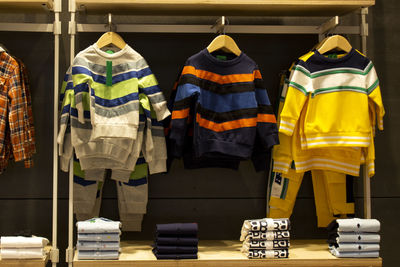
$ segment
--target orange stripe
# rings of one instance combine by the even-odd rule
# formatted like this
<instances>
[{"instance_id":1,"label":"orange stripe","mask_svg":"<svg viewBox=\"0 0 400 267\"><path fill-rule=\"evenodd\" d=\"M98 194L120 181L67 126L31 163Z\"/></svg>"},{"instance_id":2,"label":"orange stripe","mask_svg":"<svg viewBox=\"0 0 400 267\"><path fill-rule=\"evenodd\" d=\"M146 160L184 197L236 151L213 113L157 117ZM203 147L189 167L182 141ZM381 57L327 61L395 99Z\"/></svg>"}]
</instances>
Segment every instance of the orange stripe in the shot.
<instances>
[{"instance_id":1,"label":"orange stripe","mask_svg":"<svg viewBox=\"0 0 400 267\"><path fill-rule=\"evenodd\" d=\"M263 122L276 123L276 119L275 115L271 114L258 114L257 119L258 122Z\"/></svg>"},{"instance_id":2,"label":"orange stripe","mask_svg":"<svg viewBox=\"0 0 400 267\"><path fill-rule=\"evenodd\" d=\"M172 119L180 119L187 118L189 114L189 108L185 108L187 109L180 110L176 110L172 112Z\"/></svg>"},{"instance_id":3,"label":"orange stripe","mask_svg":"<svg viewBox=\"0 0 400 267\"><path fill-rule=\"evenodd\" d=\"M217 83L222 84L226 84L242 82L250 82L254 81L254 76L257 71L253 73L249 74L237 74L225 75L221 75L206 71L202 70L195 69L193 66L185 66L182 71L182 75L189 74L193 75L199 78L211 81Z\"/></svg>"},{"instance_id":4,"label":"orange stripe","mask_svg":"<svg viewBox=\"0 0 400 267\"><path fill-rule=\"evenodd\" d=\"M201 117L200 114L197 114L196 119L199 125L199 126L212 130L216 132L220 132L235 129L246 127L252 127L256 126L257 122L257 118L242 119L231 121L220 123L216 123L208 120Z\"/></svg>"},{"instance_id":5,"label":"orange stripe","mask_svg":"<svg viewBox=\"0 0 400 267\"><path fill-rule=\"evenodd\" d=\"M259 70L256 70L252 73L254 74L254 78L257 79L262 79L262 76Z\"/></svg>"}]
</instances>

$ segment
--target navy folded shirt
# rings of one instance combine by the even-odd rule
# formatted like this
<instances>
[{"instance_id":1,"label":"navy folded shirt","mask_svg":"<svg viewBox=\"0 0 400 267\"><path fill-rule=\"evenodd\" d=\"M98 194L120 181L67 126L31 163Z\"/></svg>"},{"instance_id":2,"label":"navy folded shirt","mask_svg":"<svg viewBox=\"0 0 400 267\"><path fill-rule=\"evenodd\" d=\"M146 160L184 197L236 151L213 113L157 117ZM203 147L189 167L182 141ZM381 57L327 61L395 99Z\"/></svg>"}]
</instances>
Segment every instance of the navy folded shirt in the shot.
<instances>
[{"instance_id":1,"label":"navy folded shirt","mask_svg":"<svg viewBox=\"0 0 400 267\"><path fill-rule=\"evenodd\" d=\"M158 260L165 259L198 259L197 254L178 254L180 253L174 254L162 254L158 253L156 249L153 249L153 252L156 257Z\"/></svg>"},{"instance_id":2,"label":"navy folded shirt","mask_svg":"<svg viewBox=\"0 0 400 267\"><path fill-rule=\"evenodd\" d=\"M156 230L157 236L176 236L174 237L183 236L197 236L198 228L198 224L196 223L174 223L170 224L157 224L156 226Z\"/></svg>"},{"instance_id":3,"label":"navy folded shirt","mask_svg":"<svg viewBox=\"0 0 400 267\"><path fill-rule=\"evenodd\" d=\"M166 245L168 246L157 245L155 248L158 254L196 254L198 251L198 247L196 246L174 246Z\"/></svg>"},{"instance_id":4,"label":"navy folded shirt","mask_svg":"<svg viewBox=\"0 0 400 267\"><path fill-rule=\"evenodd\" d=\"M198 244L198 238L194 237L165 237L157 236L155 241L156 245L166 245L185 246L197 246Z\"/></svg>"}]
</instances>

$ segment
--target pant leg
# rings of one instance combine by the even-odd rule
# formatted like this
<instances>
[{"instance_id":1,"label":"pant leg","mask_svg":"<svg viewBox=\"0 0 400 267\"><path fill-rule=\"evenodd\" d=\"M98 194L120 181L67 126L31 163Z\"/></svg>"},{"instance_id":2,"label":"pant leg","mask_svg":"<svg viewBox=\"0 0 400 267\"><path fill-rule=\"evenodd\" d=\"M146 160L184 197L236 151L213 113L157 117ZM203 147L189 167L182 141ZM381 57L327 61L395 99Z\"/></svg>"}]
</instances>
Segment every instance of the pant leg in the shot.
<instances>
[{"instance_id":1,"label":"pant leg","mask_svg":"<svg viewBox=\"0 0 400 267\"><path fill-rule=\"evenodd\" d=\"M84 220L99 216L103 183L103 181L95 181L85 180L85 173L81 170L78 159L74 159L74 182L73 186L74 190L74 200L73 198L74 206L74 212L76 215L77 220Z\"/></svg>"},{"instance_id":2,"label":"pant leg","mask_svg":"<svg viewBox=\"0 0 400 267\"><path fill-rule=\"evenodd\" d=\"M324 172L324 182L325 188L327 195L328 204L331 211L335 217L341 215L354 214L355 212L354 200L353 183L353 178L352 176L340 173L326 171L328 172Z\"/></svg>"},{"instance_id":3,"label":"pant leg","mask_svg":"<svg viewBox=\"0 0 400 267\"><path fill-rule=\"evenodd\" d=\"M305 173L296 173L293 169L289 169L289 171L287 174L277 173L273 173L272 178L271 193L269 203L270 208L267 217L272 218L288 218L291 216L297 196L304 174Z\"/></svg>"},{"instance_id":4,"label":"pant leg","mask_svg":"<svg viewBox=\"0 0 400 267\"><path fill-rule=\"evenodd\" d=\"M122 229L125 231L141 231L143 216L146 212L148 199L148 178L147 163L137 164L134 171L131 175L128 183L116 181L118 196L118 200L120 219L122 223Z\"/></svg>"}]
</instances>

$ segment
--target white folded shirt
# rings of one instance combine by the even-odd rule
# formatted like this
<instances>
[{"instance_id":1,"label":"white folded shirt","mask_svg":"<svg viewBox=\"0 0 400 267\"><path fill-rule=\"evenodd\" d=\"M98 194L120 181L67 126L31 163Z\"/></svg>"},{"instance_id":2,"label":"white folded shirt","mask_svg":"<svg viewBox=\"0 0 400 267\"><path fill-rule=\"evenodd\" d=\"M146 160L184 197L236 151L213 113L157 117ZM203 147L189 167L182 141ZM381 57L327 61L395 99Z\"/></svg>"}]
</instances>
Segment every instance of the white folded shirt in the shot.
<instances>
[{"instance_id":1,"label":"white folded shirt","mask_svg":"<svg viewBox=\"0 0 400 267\"><path fill-rule=\"evenodd\" d=\"M252 231L266 232L267 231L283 231L290 230L290 223L289 219L285 218L278 219L266 218L262 218L264 219L245 220L243 223L241 231L241 235L240 240L243 241L248 234Z\"/></svg>"},{"instance_id":2,"label":"white folded shirt","mask_svg":"<svg viewBox=\"0 0 400 267\"><path fill-rule=\"evenodd\" d=\"M119 251L79 251L78 249L78 259L81 260L85 259L104 260L117 260L119 257Z\"/></svg>"},{"instance_id":3,"label":"white folded shirt","mask_svg":"<svg viewBox=\"0 0 400 267\"><path fill-rule=\"evenodd\" d=\"M1 248L1 258L4 259L42 259L45 255L44 249L42 248Z\"/></svg>"},{"instance_id":4,"label":"white folded shirt","mask_svg":"<svg viewBox=\"0 0 400 267\"><path fill-rule=\"evenodd\" d=\"M267 231L263 232L255 231L250 231L246 237L245 236L244 240L239 240L241 241L250 242L248 241L255 240L266 240L270 241L277 240L287 240L290 238L290 234L289 231Z\"/></svg>"},{"instance_id":5,"label":"white folded shirt","mask_svg":"<svg viewBox=\"0 0 400 267\"><path fill-rule=\"evenodd\" d=\"M338 225L337 233L338 232L375 232L373 233L379 232L380 228L380 223L378 220L374 219L364 219L355 218L351 219L337 219L336 221Z\"/></svg>"},{"instance_id":6,"label":"white folded shirt","mask_svg":"<svg viewBox=\"0 0 400 267\"><path fill-rule=\"evenodd\" d=\"M353 243L339 243L337 248L336 246L335 249L339 252L356 252L375 251L379 251L380 249L380 248L379 244L375 244L359 243L361 244Z\"/></svg>"},{"instance_id":7,"label":"white folded shirt","mask_svg":"<svg viewBox=\"0 0 400 267\"><path fill-rule=\"evenodd\" d=\"M81 241L111 241L118 242L120 241L120 237L121 231L118 233L78 233L78 240Z\"/></svg>"},{"instance_id":8,"label":"white folded shirt","mask_svg":"<svg viewBox=\"0 0 400 267\"><path fill-rule=\"evenodd\" d=\"M330 251L332 254L333 255L340 258L374 258L379 257L379 251L366 251L348 252L343 252L339 251L334 247L330 247Z\"/></svg>"},{"instance_id":9,"label":"white folded shirt","mask_svg":"<svg viewBox=\"0 0 400 267\"><path fill-rule=\"evenodd\" d=\"M30 247L41 248L45 247L49 242L49 240L45 238L41 237L33 237L13 236L3 236L0 238L1 248L26 248Z\"/></svg>"},{"instance_id":10,"label":"white folded shirt","mask_svg":"<svg viewBox=\"0 0 400 267\"><path fill-rule=\"evenodd\" d=\"M336 242L339 243L379 243L380 241L380 236L379 234L371 233L366 233L346 232L339 232L337 233Z\"/></svg>"},{"instance_id":11,"label":"white folded shirt","mask_svg":"<svg viewBox=\"0 0 400 267\"><path fill-rule=\"evenodd\" d=\"M247 252L252 249L260 250L264 250L283 249L288 249L290 246L290 241L288 240L265 241L263 241L265 240L252 240L248 242L243 242L241 252Z\"/></svg>"},{"instance_id":12,"label":"white folded shirt","mask_svg":"<svg viewBox=\"0 0 400 267\"><path fill-rule=\"evenodd\" d=\"M86 250L103 250L103 251L107 250L111 250L118 251L120 248L120 243L118 242L102 242L84 241L78 241L77 244L77 249L81 251Z\"/></svg>"},{"instance_id":13,"label":"white folded shirt","mask_svg":"<svg viewBox=\"0 0 400 267\"><path fill-rule=\"evenodd\" d=\"M114 221L103 218L94 218L85 221L81 221L77 222L77 229L78 233L120 233L120 231L121 223L118 221Z\"/></svg>"}]
</instances>

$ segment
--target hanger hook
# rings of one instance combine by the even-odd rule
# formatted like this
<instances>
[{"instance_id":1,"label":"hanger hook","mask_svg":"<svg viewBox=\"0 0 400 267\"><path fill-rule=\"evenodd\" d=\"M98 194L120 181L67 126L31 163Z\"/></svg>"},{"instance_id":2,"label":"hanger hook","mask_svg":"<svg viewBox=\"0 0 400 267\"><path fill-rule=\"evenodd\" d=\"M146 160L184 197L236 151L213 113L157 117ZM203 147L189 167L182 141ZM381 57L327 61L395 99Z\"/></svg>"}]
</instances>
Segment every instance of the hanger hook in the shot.
<instances>
[{"instance_id":1,"label":"hanger hook","mask_svg":"<svg viewBox=\"0 0 400 267\"><path fill-rule=\"evenodd\" d=\"M108 13L108 22L109 32L113 31L112 30L112 14L110 13Z\"/></svg>"}]
</instances>

